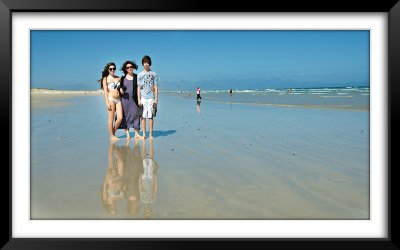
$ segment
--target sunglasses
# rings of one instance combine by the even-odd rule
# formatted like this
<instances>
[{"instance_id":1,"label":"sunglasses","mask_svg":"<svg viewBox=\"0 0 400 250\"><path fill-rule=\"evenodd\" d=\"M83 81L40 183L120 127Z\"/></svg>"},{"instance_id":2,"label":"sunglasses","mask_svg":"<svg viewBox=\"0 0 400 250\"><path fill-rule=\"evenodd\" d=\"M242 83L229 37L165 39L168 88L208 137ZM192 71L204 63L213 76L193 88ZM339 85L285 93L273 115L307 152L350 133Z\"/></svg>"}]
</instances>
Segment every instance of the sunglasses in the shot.
<instances>
[{"instance_id":1,"label":"sunglasses","mask_svg":"<svg viewBox=\"0 0 400 250\"><path fill-rule=\"evenodd\" d=\"M109 68L110 71L114 71L116 69L114 68Z\"/></svg>"},{"instance_id":2,"label":"sunglasses","mask_svg":"<svg viewBox=\"0 0 400 250\"><path fill-rule=\"evenodd\" d=\"M126 69L130 69L134 67L133 66L130 66L126 67Z\"/></svg>"}]
</instances>

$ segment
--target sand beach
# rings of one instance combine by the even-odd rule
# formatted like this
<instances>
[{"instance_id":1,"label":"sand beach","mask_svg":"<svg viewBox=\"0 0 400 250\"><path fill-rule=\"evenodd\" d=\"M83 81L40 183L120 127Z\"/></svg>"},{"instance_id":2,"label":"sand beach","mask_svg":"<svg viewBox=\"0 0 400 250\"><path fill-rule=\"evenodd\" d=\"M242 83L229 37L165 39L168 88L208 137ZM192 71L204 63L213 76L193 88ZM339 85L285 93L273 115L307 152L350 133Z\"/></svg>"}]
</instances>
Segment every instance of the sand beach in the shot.
<instances>
[{"instance_id":1,"label":"sand beach","mask_svg":"<svg viewBox=\"0 0 400 250\"><path fill-rule=\"evenodd\" d=\"M158 110L154 128L154 140L127 140L123 131L116 131L120 140L110 146L107 130L107 116L102 91L67 91L39 89L31 89L30 135L31 151L31 219L217 219L369 219L369 89L294 90L289 94L285 91L234 91L231 97L224 91L203 91L201 103L195 100L195 94L187 92L160 92Z\"/></svg>"}]
</instances>

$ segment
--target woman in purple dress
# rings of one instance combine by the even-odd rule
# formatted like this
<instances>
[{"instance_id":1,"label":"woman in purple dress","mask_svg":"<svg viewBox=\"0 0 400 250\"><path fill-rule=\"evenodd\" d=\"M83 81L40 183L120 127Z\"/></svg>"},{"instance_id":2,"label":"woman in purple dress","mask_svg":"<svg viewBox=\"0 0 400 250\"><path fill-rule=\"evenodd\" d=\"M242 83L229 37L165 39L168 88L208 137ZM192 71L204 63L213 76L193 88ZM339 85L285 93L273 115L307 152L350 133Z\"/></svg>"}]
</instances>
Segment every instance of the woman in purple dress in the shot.
<instances>
[{"instance_id":1,"label":"woman in purple dress","mask_svg":"<svg viewBox=\"0 0 400 250\"><path fill-rule=\"evenodd\" d=\"M118 129L125 129L127 139L131 139L130 138L129 128L134 128L135 137L140 138L138 131L140 130L139 123L140 119L139 118L138 108L137 85L137 74L133 73L134 69L138 68L137 64L131 61L126 61L121 68L124 73L120 80L124 93L121 98L122 105L123 109L123 116L121 124Z\"/></svg>"}]
</instances>

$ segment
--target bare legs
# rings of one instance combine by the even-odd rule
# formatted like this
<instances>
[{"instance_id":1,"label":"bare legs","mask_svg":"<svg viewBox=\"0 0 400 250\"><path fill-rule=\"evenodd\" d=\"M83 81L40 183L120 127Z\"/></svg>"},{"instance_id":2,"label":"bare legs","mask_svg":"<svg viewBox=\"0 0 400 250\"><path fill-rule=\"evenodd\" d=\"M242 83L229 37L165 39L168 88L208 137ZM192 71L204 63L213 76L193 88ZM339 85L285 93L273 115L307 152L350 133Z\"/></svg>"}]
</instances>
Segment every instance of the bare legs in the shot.
<instances>
[{"instance_id":1,"label":"bare legs","mask_svg":"<svg viewBox=\"0 0 400 250\"><path fill-rule=\"evenodd\" d=\"M134 129L135 137L135 138L142 139L145 137L139 135L139 130L138 129Z\"/></svg>"},{"instance_id":2,"label":"bare legs","mask_svg":"<svg viewBox=\"0 0 400 250\"><path fill-rule=\"evenodd\" d=\"M115 136L114 127L113 125L115 113L116 107L116 106L112 101L111 106L111 110L108 110L108 129L110 137L110 142L114 142L120 138L118 138Z\"/></svg>"},{"instance_id":3,"label":"bare legs","mask_svg":"<svg viewBox=\"0 0 400 250\"><path fill-rule=\"evenodd\" d=\"M149 139L154 139L152 135L153 129L153 118L148 118L149 122ZM142 139L145 139L146 137L146 118L142 118L142 128L143 134Z\"/></svg>"},{"instance_id":4,"label":"bare legs","mask_svg":"<svg viewBox=\"0 0 400 250\"><path fill-rule=\"evenodd\" d=\"M110 142L114 142L119 139L119 138L115 136L115 131L117 130L120 125L122 121L122 116L123 114L121 101L116 104L113 102L111 102L111 110L108 111L108 128L110 136ZM117 113L117 118L115 123L113 126L114 121L115 113Z\"/></svg>"},{"instance_id":5,"label":"bare legs","mask_svg":"<svg viewBox=\"0 0 400 250\"><path fill-rule=\"evenodd\" d=\"M135 129L136 124L135 126L134 124L134 137L138 139L143 139L146 137L144 136L140 136L139 131L136 127ZM129 128L125 129L125 131L127 136L127 140L128 140L132 137L130 137ZM141 120L143 120L139 118L140 120L139 119L138 126L140 121ZM144 134L145 136L145 133Z\"/></svg>"},{"instance_id":6,"label":"bare legs","mask_svg":"<svg viewBox=\"0 0 400 250\"><path fill-rule=\"evenodd\" d=\"M131 139L130 138L130 136L129 129L125 129L127 140Z\"/></svg>"},{"instance_id":7,"label":"bare legs","mask_svg":"<svg viewBox=\"0 0 400 250\"><path fill-rule=\"evenodd\" d=\"M141 119L142 123L142 131L143 133L142 138L145 139L146 137L146 118L143 118Z\"/></svg>"},{"instance_id":8,"label":"bare legs","mask_svg":"<svg viewBox=\"0 0 400 250\"><path fill-rule=\"evenodd\" d=\"M152 139L153 139L152 133L153 131L153 118L149 118L149 138Z\"/></svg>"},{"instance_id":9,"label":"bare legs","mask_svg":"<svg viewBox=\"0 0 400 250\"><path fill-rule=\"evenodd\" d=\"M123 114L123 110L121 101L120 101L116 104L116 108L117 118L115 122L114 131L114 137L116 131L120 125L122 121Z\"/></svg>"}]
</instances>

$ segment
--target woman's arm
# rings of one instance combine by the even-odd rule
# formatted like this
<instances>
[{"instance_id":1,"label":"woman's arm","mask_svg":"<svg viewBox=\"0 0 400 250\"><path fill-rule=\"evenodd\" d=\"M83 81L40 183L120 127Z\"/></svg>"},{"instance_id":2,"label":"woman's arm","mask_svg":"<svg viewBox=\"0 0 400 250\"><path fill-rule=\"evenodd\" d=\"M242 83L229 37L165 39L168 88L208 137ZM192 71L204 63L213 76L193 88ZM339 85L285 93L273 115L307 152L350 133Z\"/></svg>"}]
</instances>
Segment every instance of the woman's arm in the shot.
<instances>
[{"instance_id":1,"label":"woman's arm","mask_svg":"<svg viewBox=\"0 0 400 250\"><path fill-rule=\"evenodd\" d=\"M120 87L119 92L121 96L124 95L123 84L122 80L121 82L122 76L121 78L117 78L120 83Z\"/></svg>"},{"instance_id":2,"label":"woman's arm","mask_svg":"<svg viewBox=\"0 0 400 250\"><path fill-rule=\"evenodd\" d=\"M119 92L121 96L125 94L124 93L122 86L119 90Z\"/></svg>"},{"instance_id":3,"label":"woman's arm","mask_svg":"<svg viewBox=\"0 0 400 250\"><path fill-rule=\"evenodd\" d=\"M106 82L107 77L104 77L102 81L103 88L104 92L105 101L107 109L110 110L111 110L111 104L109 102L107 94L108 91L107 86L107 80Z\"/></svg>"},{"instance_id":4,"label":"woman's arm","mask_svg":"<svg viewBox=\"0 0 400 250\"><path fill-rule=\"evenodd\" d=\"M138 82L137 87L137 92L138 100L138 104L141 105L141 99L140 86Z\"/></svg>"}]
</instances>

